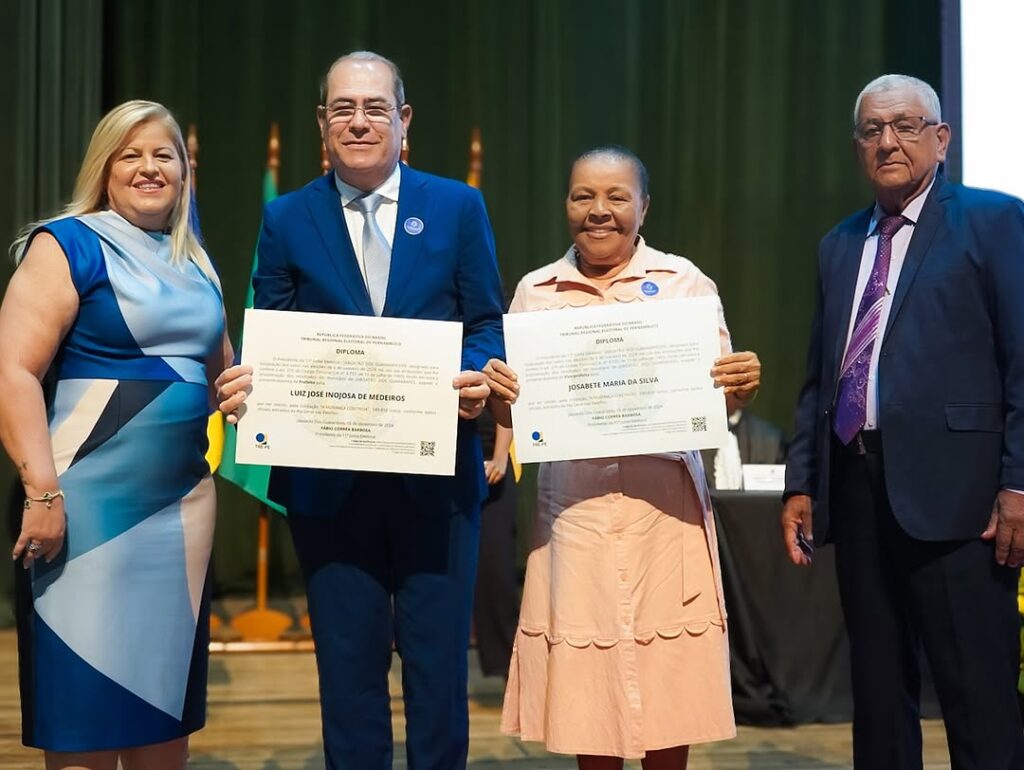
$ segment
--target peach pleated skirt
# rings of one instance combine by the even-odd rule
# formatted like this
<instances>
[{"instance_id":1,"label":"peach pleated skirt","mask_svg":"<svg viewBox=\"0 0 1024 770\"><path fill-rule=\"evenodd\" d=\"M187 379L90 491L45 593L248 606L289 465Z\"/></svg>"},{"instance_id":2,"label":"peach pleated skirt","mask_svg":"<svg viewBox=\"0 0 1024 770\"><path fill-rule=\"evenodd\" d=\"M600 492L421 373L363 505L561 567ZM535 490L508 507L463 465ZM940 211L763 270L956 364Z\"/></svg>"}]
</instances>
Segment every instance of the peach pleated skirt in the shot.
<instances>
[{"instance_id":1,"label":"peach pleated skirt","mask_svg":"<svg viewBox=\"0 0 1024 770\"><path fill-rule=\"evenodd\" d=\"M501 732L544 744L555 753L642 757L646 751L732 738L736 732L731 700L728 644L714 524L699 457L691 453L684 460L653 456L591 460L544 464L539 471L537 513L520 618L511 662L501 724Z\"/></svg>"}]
</instances>

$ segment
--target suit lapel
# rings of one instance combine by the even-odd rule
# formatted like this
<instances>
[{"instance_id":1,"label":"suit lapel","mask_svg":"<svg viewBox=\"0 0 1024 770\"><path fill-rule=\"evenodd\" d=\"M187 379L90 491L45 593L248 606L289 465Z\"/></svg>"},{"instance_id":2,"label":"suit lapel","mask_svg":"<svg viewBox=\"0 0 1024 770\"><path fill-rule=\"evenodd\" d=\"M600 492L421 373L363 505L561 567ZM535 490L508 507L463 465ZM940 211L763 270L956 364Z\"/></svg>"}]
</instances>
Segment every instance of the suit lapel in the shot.
<instances>
[{"instance_id":1,"label":"suit lapel","mask_svg":"<svg viewBox=\"0 0 1024 770\"><path fill-rule=\"evenodd\" d=\"M868 209L863 216L856 218L844 232L839 252L839 262L837 266L836 283L840 293L838 310L833 317L833 327L829 332L835 341L833 370L836 374L837 380L845 349L851 315L854 311L853 302L864 246L866 232L872 209Z\"/></svg>"},{"instance_id":2,"label":"suit lapel","mask_svg":"<svg viewBox=\"0 0 1024 770\"><path fill-rule=\"evenodd\" d=\"M383 315L392 315L401 305L402 298L415 271L416 264L421 252L425 237L424 232L437 223L431 221L433 202L425 189L427 177L404 165L401 168L401 177L397 217L393 241L388 286Z\"/></svg>"},{"instance_id":3,"label":"suit lapel","mask_svg":"<svg viewBox=\"0 0 1024 770\"><path fill-rule=\"evenodd\" d=\"M944 202L951 194L951 190L940 176L936 182L923 207L919 218L915 226L892 301L886 326L882 339L883 345L894 322L898 316L902 305L943 219Z\"/></svg>"},{"instance_id":4,"label":"suit lapel","mask_svg":"<svg viewBox=\"0 0 1024 770\"><path fill-rule=\"evenodd\" d=\"M320 237L328 260L334 268L359 314L374 315L364 280L359 269L341 208L339 195L334 182L334 174L327 174L315 183L307 200L307 207Z\"/></svg>"}]
</instances>

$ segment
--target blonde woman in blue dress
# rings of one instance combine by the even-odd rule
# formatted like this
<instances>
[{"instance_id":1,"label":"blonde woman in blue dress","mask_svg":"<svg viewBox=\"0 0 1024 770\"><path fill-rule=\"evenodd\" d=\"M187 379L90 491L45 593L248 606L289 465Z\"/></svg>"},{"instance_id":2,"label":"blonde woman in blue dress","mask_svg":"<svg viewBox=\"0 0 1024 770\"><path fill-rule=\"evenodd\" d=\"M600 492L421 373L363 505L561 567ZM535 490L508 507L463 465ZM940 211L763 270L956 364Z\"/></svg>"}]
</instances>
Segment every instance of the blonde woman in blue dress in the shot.
<instances>
[{"instance_id":1,"label":"blonde woman in blue dress","mask_svg":"<svg viewBox=\"0 0 1024 770\"><path fill-rule=\"evenodd\" d=\"M70 203L58 217L27 226L11 248L18 263L0 309L0 439L19 470L25 497L23 524L12 557L24 566L18 621L24 744L44 749L47 770L115 770L119 761L126 770L178 770L186 765L188 735L204 725L208 635L207 574L215 515L215 490L204 457L212 381L230 360L219 280L190 222L190 170L180 129L166 108L153 102L131 101L116 107L100 121L89 144Z\"/></svg>"}]
</instances>

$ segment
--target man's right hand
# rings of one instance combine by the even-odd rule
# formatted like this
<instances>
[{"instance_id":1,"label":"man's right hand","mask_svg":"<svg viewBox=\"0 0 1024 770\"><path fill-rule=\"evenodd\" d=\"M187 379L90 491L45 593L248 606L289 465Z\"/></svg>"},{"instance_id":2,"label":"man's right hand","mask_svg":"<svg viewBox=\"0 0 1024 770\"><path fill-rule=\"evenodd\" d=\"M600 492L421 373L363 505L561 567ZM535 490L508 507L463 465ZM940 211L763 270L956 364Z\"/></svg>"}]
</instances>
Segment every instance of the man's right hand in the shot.
<instances>
[{"instance_id":1,"label":"man's right hand","mask_svg":"<svg viewBox=\"0 0 1024 770\"><path fill-rule=\"evenodd\" d=\"M790 559L797 566L807 566L811 564L811 559L802 551L797 542L797 531L802 531L807 541L813 545L812 516L812 500L810 496L801 494L789 496L784 505L781 516L781 524L785 548Z\"/></svg>"},{"instance_id":2,"label":"man's right hand","mask_svg":"<svg viewBox=\"0 0 1024 770\"><path fill-rule=\"evenodd\" d=\"M215 381L216 394L219 410L226 415L227 423L234 424L238 423L239 411L250 391L251 393L253 367L248 365L235 365L224 370Z\"/></svg>"}]
</instances>

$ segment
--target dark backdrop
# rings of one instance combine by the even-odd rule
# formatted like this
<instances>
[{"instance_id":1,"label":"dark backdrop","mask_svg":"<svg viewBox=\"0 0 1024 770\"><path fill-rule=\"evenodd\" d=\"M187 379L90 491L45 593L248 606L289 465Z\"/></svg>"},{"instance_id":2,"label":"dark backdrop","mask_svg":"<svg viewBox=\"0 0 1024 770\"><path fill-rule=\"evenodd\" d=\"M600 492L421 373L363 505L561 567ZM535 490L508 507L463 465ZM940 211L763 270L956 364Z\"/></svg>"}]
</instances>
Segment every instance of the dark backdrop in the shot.
<instances>
[{"instance_id":1,"label":"dark backdrop","mask_svg":"<svg viewBox=\"0 0 1024 770\"><path fill-rule=\"evenodd\" d=\"M817 240L835 221L870 199L854 167L850 141L852 103L863 83L889 70L914 74L940 86L939 0L719 0L450 0L350 0L333 2L256 0L14 0L0 4L0 179L0 240L7 243L22 223L53 212L67 198L88 136L102 112L125 99L140 97L165 102L184 125L195 121L200 139L199 200L208 249L222 272L231 328L237 331L260 214L261 181L269 122L281 122L281 190L295 189L319 172L319 143L314 120L318 78L332 59L351 48L370 48L394 59L404 71L408 101L414 106L411 165L459 179L466 174L470 131L479 125L484 147L483 190L493 222L502 271L509 293L522 273L558 257L567 245L562 202L568 163L575 154L594 143L617 142L633 148L651 169L652 206L643 232L653 246L690 257L718 282L736 347L757 350L764 364L764 387L753 410L787 428L802 371L812 297ZM255 505L232 489L223 489L216 555L222 585L238 588L251 585Z\"/></svg>"}]
</instances>

